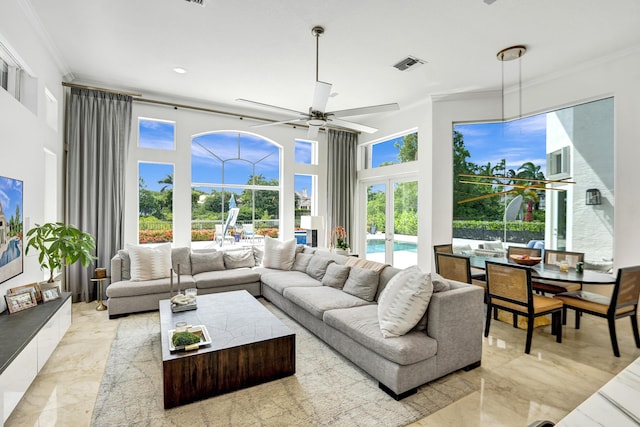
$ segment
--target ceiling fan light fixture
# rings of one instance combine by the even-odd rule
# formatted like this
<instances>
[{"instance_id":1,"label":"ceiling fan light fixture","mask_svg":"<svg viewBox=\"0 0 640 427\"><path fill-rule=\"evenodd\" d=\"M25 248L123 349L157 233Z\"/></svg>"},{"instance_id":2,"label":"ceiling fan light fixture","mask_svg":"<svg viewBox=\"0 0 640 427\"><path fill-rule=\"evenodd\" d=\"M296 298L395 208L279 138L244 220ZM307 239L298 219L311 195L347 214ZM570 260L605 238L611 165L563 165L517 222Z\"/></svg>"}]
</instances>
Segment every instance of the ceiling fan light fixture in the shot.
<instances>
[{"instance_id":1,"label":"ceiling fan light fixture","mask_svg":"<svg viewBox=\"0 0 640 427\"><path fill-rule=\"evenodd\" d=\"M318 118L312 118L307 121L307 125L317 127L321 127L326 125L326 120Z\"/></svg>"}]
</instances>

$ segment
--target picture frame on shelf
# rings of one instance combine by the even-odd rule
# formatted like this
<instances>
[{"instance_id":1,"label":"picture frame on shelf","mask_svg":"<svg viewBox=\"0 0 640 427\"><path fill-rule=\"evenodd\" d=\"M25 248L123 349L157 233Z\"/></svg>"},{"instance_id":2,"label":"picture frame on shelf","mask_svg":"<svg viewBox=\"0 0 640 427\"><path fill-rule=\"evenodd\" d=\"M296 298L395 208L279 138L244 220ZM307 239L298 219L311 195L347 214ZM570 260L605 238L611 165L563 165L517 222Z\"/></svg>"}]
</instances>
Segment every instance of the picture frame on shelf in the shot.
<instances>
[{"instance_id":1,"label":"picture frame on shelf","mask_svg":"<svg viewBox=\"0 0 640 427\"><path fill-rule=\"evenodd\" d=\"M29 292L23 292L18 294L10 293L5 295L6 304L10 314L11 314L27 309L37 306L37 302L33 293Z\"/></svg>"},{"instance_id":2,"label":"picture frame on shelf","mask_svg":"<svg viewBox=\"0 0 640 427\"><path fill-rule=\"evenodd\" d=\"M42 296L45 303L56 299L61 298L61 296L58 288L57 287L53 287L43 291Z\"/></svg>"},{"instance_id":3,"label":"picture frame on shelf","mask_svg":"<svg viewBox=\"0 0 640 427\"><path fill-rule=\"evenodd\" d=\"M9 289L9 293L18 294L28 292L32 293L36 302L42 302L42 295L40 287L37 282L28 284L16 287Z\"/></svg>"}]
</instances>

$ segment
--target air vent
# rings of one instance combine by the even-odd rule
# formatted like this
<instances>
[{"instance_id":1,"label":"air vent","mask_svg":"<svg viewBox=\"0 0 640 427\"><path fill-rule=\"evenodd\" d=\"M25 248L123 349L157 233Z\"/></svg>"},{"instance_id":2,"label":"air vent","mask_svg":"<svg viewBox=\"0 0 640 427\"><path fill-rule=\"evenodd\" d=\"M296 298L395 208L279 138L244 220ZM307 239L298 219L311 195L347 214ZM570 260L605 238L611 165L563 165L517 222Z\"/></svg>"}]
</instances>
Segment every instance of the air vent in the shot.
<instances>
[{"instance_id":1,"label":"air vent","mask_svg":"<svg viewBox=\"0 0 640 427\"><path fill-rule=\"evenodd\" d=\"M185 0L188 2L196 4L202 6L202 7L206 6L207 0Z\"/></svg>"},{"instance_id":2,"label":"air vent","mask_svg":"<svg viewBox=\"0 0 640 427\"><path fill-rule=\"evenodd\" d=\"M418 58L411 56L409 56L406 58L394 65L395 68L401 71L405 71L410 69L417 68L416 67L425 63L426 62Z\"/></svg>"}]
</instances>

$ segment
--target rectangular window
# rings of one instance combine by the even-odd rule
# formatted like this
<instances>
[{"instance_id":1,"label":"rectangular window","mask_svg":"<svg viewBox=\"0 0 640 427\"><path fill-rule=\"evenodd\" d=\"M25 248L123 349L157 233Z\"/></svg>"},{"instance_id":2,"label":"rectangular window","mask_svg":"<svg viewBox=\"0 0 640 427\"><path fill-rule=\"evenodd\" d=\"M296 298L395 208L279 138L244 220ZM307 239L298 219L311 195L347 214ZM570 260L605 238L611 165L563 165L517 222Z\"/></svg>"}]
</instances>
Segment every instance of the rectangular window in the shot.
<instances>
[{"instance_id":1,"label":"rectangular window","mask_svg":"<svg viewBox=\"0 0 640 427\"><path fill-rule=\"evenodd\" d=\"M298 243L302 244L306 243L306 234L305 230L300 229L300 224L301 216L305 216L314 215L316 211L315 206L315 189L317 180L317 176L313 175L309 175L295 174L294 179L295 215L295 233Z\"/></svg>"},{"instance_id":2,"label":"rectangular window","mask_svg":"<svg viewBox=\"0 0 640 427\"><path fill-rule=\"evenodd\" d=\"M376 168L390 165L416 161L417 159L418 136L417 132L412 133L377 142L366 146L365 157L365 169Z\"/></svg>"},{"instance_id":3,"label":"rectangular window","mask_svg":"<svg viewBox=\"0 0 640 427\"><path fill-rule=\"evenodd\" d=\"M175 150L175 122L139 117L139 135L138 146L141 148L147 148L161 150Z\"/></svg>"},{"instance_id":4,"label":"rectangular window","mask_svg":"<svg viewBox=\"0 0 640 427\"><path fill-rule=\"evenodd\" d=\"M174 168L173 164L148 163L139 162L139 244L173 242L173 180Z\"/></svg>"},{"instance_id":5,"label":"rectangular window","mask_svg":"<svg viewBox=\"0 0 640 427\"><path fill-rule=\"evenodd\" d=\"M317 163L316 146L316 142L295 140L295 162L303 164L316 165Z\"/></svg>"}]
</instances>

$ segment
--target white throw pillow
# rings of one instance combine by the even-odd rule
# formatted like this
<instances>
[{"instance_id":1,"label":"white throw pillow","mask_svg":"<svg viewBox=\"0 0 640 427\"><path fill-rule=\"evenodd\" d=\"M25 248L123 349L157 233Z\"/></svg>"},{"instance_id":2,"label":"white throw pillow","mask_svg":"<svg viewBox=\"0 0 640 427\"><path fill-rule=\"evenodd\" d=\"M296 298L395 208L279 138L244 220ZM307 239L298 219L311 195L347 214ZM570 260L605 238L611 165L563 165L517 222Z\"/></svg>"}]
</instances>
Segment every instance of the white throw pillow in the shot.
<instances>
[{"instance_id":1,"label":"white throw pillow","mask_svg":"<svg viewBox=\"0 0 640 427\"><path fill-rule=\"evenodd\" d=\"M171 257L171 244L169 243L153 247L140 246L127 244L127 247L131 261L131 281L140 281L164 278L169 277L172 266Z\"/></svg>"},{"instance_id":2,"label":"white throw pillow","mask_svg":"<svg viewBox=\"0 0 640 427\"><path fill-rule=\"evenodd\" d=\"M295 238L283 242L265 235L265 245L263 261L263 267L284 270L291 270L295 258L296 244L297 243Z\"/></svg>"},{"instance_id":3,"label":"white throw pillow","mask_svg":"<svg viewBox=\"0 0 640 427\"><path fill-rule=\"evenodd\" d=\"M433 287L429 275L423 272L415 265L400 272L393 276L381 294L378 301L378 317L381 333L385 338L401 336L410 331L420 320L424 315L433 292Z\"/></svg>"}]
</instances>

